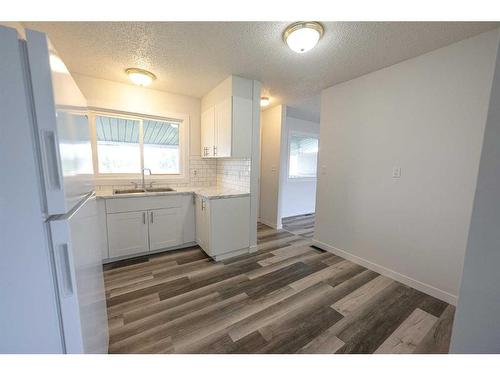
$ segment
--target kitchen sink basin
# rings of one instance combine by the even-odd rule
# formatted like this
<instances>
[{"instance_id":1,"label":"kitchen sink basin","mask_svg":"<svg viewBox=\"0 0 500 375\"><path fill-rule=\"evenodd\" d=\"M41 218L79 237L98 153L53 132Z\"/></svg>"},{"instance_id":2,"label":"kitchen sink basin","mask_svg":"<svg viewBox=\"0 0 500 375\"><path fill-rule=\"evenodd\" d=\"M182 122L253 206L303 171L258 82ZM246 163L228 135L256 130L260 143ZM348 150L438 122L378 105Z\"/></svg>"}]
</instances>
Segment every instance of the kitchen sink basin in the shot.
<instances>
[{"instance_id":1,"label":"kitchen sink basin","mask_svg":"<svg viewBox=\"0 0 500 375\"><path fill-rule=\"evenodd\" d=\"M146 192L168 192L175 191L175 190L169 187L158 187L156 188L147 188Z\"/></svg>"},{"instance_id":2,"label":"kitchen sink basin","mask_svg":"<svg viewBox=\"0 0 500 375\"><path fill-rule=\"evenodd\" d=\"M114 194L130 194L139 193L143 193L146 191L142 189L124 189L122 190L114 190Z\"/></svg>"},{"instance_id":3,"label":"kitchen sink basin","mask_svg":"<svg viewBox=\"0 0 500 375\"><path fill-rule=\"evenodd\" d=\"M167 187L158 187L154 188L148 188L145 190L141 188L133 189L126 189L114 190L114 194L142 194L150 192L168 192L175 191L174 189Z\"/></svg>"}]
</instances>

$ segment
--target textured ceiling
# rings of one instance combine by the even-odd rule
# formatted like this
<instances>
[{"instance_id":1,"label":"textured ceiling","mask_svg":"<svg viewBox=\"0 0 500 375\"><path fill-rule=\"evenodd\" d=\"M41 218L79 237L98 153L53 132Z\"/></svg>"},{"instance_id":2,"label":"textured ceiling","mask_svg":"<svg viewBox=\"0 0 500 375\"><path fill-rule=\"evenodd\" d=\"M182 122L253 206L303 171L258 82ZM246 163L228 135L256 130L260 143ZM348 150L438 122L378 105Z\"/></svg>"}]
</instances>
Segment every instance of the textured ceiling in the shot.
<instances>
[{"instance_id":1,"label":"textured ceiling","mask_svg":"<svg viewBox=\"0 0 500 375\"><path fill-rule=\"evenodd\" d=\"M300 100L296 100L287 102L287 116L293 117L305 120L320 123L321 96L320 94L308 98Z\"/></svg>"},{"instance_id":2,"label":"textured ceiling","mask_svg":"<svg viewBox=\"0 0 500 375\"><path fill-rule=\"evenodd\" d=\"M47 32L53 43L71 71L89 76L129 83L123 69L130 67L140 67L153 71L158 77L151 88L197 97L201 97L217 84L231 74L262 81L264 93L271 96L272 103L298 103L302 100L318 95L322 89L384 67L500 26L500 23L458 22L324 22L325 34L316 48L307 53L299 55L288 49L282 40L282 34L288 22L83 22L25 22L24 26Z\"/></svg>"}]
</instances>

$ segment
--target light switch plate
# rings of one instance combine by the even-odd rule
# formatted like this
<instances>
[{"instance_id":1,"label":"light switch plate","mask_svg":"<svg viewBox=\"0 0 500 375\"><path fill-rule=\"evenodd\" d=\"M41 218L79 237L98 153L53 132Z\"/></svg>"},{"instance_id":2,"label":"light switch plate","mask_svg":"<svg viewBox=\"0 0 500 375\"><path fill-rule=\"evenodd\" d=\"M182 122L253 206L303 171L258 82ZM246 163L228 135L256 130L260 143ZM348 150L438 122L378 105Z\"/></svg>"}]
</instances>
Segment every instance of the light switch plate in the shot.
<instances>
[{"instance_id":1,"label":"light switch plate","mask_svg":"<svg viewBox=\"0 0 500 375\"><path fill-rule=\"evenodd\" d=\"M401 168L399 167L394 167L392 173L392 177L395 178L400 178L401 176Z\"/></svg>"}]
</instances>

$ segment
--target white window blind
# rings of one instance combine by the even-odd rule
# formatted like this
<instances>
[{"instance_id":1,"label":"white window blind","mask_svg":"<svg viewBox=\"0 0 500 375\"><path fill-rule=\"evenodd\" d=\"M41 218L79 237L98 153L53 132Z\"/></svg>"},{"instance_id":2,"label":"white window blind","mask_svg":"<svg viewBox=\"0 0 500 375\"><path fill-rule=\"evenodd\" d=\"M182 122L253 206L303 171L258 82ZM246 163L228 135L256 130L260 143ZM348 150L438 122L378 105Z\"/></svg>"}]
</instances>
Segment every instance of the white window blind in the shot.
<instances>
[{"instance_id":1,"label":"white window blind","mask_svg":"<svg viewBox=\"0 0 500 375\"><path fill-rule=\"evenodd\" d=\"M318 138L310 135L305 135L296 133L292 133L289 139L289 178L315 178L317 175L317 168Z\"/></svg>"}]
</instances>

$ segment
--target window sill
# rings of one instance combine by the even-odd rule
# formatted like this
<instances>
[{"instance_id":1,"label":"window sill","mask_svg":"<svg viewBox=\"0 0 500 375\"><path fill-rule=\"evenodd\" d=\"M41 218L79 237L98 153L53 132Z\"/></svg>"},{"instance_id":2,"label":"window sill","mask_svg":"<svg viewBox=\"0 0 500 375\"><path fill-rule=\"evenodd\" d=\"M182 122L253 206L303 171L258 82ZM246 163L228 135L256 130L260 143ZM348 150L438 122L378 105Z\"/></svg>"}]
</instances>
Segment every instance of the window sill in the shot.
<instances>
[{"instance_id":1,"label":"window sill","mask_svg":"<svg viewBox=\"0 0 500 375\"><path fill-rule=\"evenodd\" d=\"M290 182L317 182L317 177L287 177L287 181Z\"/></svg>"}]
</instances>

